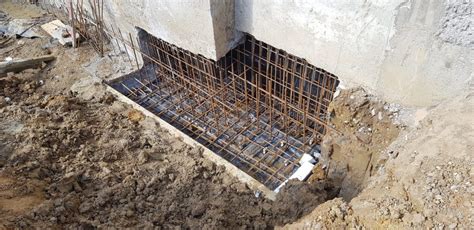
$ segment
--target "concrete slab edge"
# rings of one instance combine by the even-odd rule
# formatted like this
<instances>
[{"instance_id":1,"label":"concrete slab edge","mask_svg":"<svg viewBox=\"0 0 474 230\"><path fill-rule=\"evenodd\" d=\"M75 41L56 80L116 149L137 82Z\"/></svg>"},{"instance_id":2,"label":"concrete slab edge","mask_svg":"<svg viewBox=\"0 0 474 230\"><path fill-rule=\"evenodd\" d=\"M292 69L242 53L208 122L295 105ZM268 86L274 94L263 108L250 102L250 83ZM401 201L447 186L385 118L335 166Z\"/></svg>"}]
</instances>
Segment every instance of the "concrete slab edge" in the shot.
<instances>
[{"instance_id":1,"label":"concrete slab edge","mask_svg":"<svg viewBox=\"0 0 474 230\"><path fill-rule=\"evenodd\" d=\"M128 98L110 86L106 84L106 90L115 96L120 101L127 104L131 105L135 109L141 111L145 115L152 118L158 122L160 126L168 130L173 135L181 137L186 144L193 146L197 146L203 148L203 156L217 165L224 166L228 173L234 176L240 181L246 184L251 189L255 191L260 191L267 199L274 200L276 199L276 195L277 193L269 189L261 183L249 175L245 173L229 162L223 158L219 156L203 145L193 139L184 133L165 121L160 118L151 112L147 110L132 100Z\"/></svg>"}]
</instances>

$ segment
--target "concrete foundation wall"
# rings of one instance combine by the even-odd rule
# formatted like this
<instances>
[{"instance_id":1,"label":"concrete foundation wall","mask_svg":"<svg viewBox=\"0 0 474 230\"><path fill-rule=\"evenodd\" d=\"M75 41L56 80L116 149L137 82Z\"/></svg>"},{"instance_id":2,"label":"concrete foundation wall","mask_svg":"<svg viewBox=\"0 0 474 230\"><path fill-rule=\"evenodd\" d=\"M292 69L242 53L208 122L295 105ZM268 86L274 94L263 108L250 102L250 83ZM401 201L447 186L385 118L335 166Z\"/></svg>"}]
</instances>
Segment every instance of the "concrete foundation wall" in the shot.
<instances>
[{"instance_id":1,"label":"concrete foundation wall","mask_svg":"<svg viewBox=\"0 0 474 230\"><path fill-rule=\"evenodd\" d=\"M139 27L156 36L183 48L210 58L216 58L216 52L213 28L214 28L210 11L210 4L209 0L186 1L164 0L139 0L129 1L116 0L112 1L105 1L104 12L104 16L106 21L119 27L128 32L136 33L135 27Z\"/></svg>"},{"instance_id":2,"label":"concrete foundation wall","mask_svg":"<svg viewBox=\"0 0 474 230\"><path fill-rule=\"evenodd\" d=\"M433 105L467 87L467 82L473 78L474 22L473 9L474 1L464 0L441 1L437 0L365 0L343 1L317 0L186 0L135 0L131 1L105 0L105 22L120 27L122 32L136 34L136 26L159 38L193 52L215 60L223 56L236 45L244 32L254 35L257 39L306 59L312 64L322 68L338 76L345 86L363 86L388 101L410 106L426 106ZM51 0L59 3L66 0Z\"/></svg>"},{"instance_id":3,"label":"concrete foundation wall","mask_svg":"<svg viewBox=\"0 0 474 230\"><path fill-rule=\"evenodd\" d=\"M142 29L155 36L192 52L197 53L211 59L218 59L217 53L225 54L226 50L227 44L230 44L231 38L228 39L219 32L214 33L214 28L218 29L225 28L226 23L233 26L234 20L233 12L230 20L216 20L211 13L211 0L195 0L191 1L185 0L134 0L130 1L116 0L103 0L104 6L104 21L108 28L111 24L115 28L120 28L122 33L127 36L130 32L135 40L137 36L137 27ZM44 0L50 4L55 5L59 8L69 7L68 0ZM222 11L221 14L229 10L224 7L219 7L214 6L216 12ZM82 0L85 7L90 12L89 0ZM233 0L231 4L227 4L227 8L231 7L232 13L234 8ZM72 0L74 7L79 0Z\"/></svg>"},{"instance_id":4,"label":"concrete foundation wall","mask_svg":"<svg viewBox=\"0 0 474 230\"><path fill-rule=\"evenodd\" d=\"M253 35L258 39L307 59L311 63L337 75L345 85L352 86L362 85L389 101L405 105L420 106L432 105L466 87L467 80L472 79L473 53L473 30L472 1L433 1L427 0L412 1L392 0L367 0L346 1L308 0L294 1L272 0L236 0L236 29Z\"/></svg>"},{"instance_id":5,"label":"concrete foundation wall","mask_svg":"<svg viewBox=\"0 0 474 230\"><path fill-rule=\"evenodd\" d=\"M235 47L243 37L243 34L235 29L236 24L235 17L235 0L210 0L211 4L211 13L213 21L216 52L217 59L226 55L227 52Z\"/></svg>"}]
</instances>

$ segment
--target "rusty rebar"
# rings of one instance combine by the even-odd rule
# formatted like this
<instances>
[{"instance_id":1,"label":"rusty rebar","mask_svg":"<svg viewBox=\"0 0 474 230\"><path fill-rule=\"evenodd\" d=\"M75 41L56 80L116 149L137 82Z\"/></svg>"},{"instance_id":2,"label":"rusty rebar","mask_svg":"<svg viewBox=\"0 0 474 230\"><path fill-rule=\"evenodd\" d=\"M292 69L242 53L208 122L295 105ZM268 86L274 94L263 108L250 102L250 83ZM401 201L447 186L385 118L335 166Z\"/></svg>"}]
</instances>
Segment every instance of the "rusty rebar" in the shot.
<instances>
[{"instance_id":1,"label":"rusty rebar","mask_svg":"<svg viewBox=\"0 0 474 230\"><path fill-rule=\"evenodd\" d=\"M275 188L289 177L299 165L298 160L302 154L310 151L321 139L327 129L332 129L327 124L327 108L337 85L337 77L313 66L304 60L248 36L245 42L234 49L223 59L216 62L195 54L147 34L146 41L138 41L135 46L131 33L125 40L121 30L112 28L105 32L115 41L118 48L122 45L129 59L129 63L133 65L129 52L133 54L135 61L135 66L139 67L138 60L144 60L143 65L136 74L128 76L131 81L110 82L112 86L120 88L124 94L195 139L271 188ZM148 64L152 66L154 76L144 70Z\"/></svg>"}]
</instances>

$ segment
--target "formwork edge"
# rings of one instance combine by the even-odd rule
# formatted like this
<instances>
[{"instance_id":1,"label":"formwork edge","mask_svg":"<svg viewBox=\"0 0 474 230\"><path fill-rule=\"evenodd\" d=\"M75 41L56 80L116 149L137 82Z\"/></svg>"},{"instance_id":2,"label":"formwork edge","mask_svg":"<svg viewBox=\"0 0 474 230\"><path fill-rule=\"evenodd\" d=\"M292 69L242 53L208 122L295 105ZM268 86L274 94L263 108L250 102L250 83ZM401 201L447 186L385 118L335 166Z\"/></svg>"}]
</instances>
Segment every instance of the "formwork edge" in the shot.
<instances>
[{"instance_id":1,"label":"formwork edge","mask_svg":"<svg viewBox=\"0 0 474 230\"><path fill-rule=\"evenodd\" d=\"M196 141L187 135L159 117L144 108L132 100L128 98L107 84L105 84L106 90L115 96L120 101L127 104L131 105L135 109L141 111L144 115L149 117L153 119L159 123L161 127L167 129L170 133L174 135L182 138L183 142L189 145L194 146L201 147L203 150L203 156L217 165L223 166L230 174L234 176L240 181L246 184L251 189L255 191L260 191L266 198L274 201L276 198L276 192L269 189L264 185L249 175L245 173L229 162L216 154L206 147L200 143Z\"/></svg>"}]
</instances>

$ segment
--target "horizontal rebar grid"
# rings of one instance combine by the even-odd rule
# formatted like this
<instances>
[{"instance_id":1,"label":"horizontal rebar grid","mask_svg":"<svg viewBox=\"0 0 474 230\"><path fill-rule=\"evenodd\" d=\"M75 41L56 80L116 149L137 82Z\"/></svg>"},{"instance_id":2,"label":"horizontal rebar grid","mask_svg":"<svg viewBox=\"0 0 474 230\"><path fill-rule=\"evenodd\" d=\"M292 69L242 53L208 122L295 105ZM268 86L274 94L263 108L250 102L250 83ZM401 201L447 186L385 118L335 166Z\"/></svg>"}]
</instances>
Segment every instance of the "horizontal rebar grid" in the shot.
<instances>
[{"instance_id":1,"label":"horizontal rebar grid","mask_svg":"<svg viewBox=\"0 0 474 230\"><path fill-rule=\"evenodd\" d=\"M89 38L90 44L99 54L103 54L103 42L112 41L115 53L126 53L129 62L137 71L108 83L112 87L207 147L268 187L273 190L290 177L300 165L298 162L303 153L311 153L317 150L322 137L328 128L327 123L327 110L338 82L337 77L310 64L305 60L257 40L250 35L246 35L243 43L231 51L217 62L192 53L154 37L140 29L136 41L130 33L124 34L120 29L105 25L102 19L103 0L88 1L92 14L91 16L81 0L69 10L76 16L71 22L85 38ZM48 0L41 0L40 6L50 9L57 7L56 2ZM68 14L67 7L61 7Z\"/></svg>"},{"instance_id":2,"label":"horizontal rebar grid","mask_svg":"<svg viewBox=\"0 0 474 230\"><path fill-rule=\"evenodd\" d=\"M314 152L327 128L327 109L338 82L335 76L311 65L303 60L255 39L248 34L243 43L216 62L190 52L156 38L143 31L139 32L140 41L135 45L131 36L128 42L120 31L112 30L112 37L120 48L120 42L125 49L130 48L134 54L133 58L138 68L140 58L136 56L142 54L143 65L138 71L109 83L112 87L207 147L268 187L273 190L290 177L299 166L298 162L303 153Z\"/></svg>"}]
</instances>

